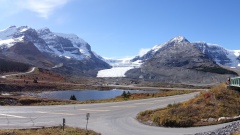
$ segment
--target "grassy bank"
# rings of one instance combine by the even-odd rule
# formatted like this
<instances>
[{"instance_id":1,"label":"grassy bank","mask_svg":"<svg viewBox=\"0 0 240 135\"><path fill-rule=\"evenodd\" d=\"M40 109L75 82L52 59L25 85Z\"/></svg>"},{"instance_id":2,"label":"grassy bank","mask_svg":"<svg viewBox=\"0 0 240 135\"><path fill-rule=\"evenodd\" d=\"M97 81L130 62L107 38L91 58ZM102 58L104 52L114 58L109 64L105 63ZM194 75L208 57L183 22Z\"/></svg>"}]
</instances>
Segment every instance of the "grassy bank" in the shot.
<instances>
[{"instance_id":1,"label":"grassy bank","mask_svg":"<svg viewBox=\"0 0 240 135\"><path fill-rule=\"evenodd\" d=\"M87 132L83 129L77 128L66 127L64 131L63 131L61 127L50 127L52 128L48 128L32 129L18 129L8 130L10 129L6 130L0 130L0 134L3 135L85 135L86 133ZM89 130L88 133L88 135L100 135L100 134L95 132L91 130Z\"/></svg>"},{"instance_id":2,"label":"grassy bank","mask_svg":"<svg viewBox=\"0 0 240 135\"><path fill-rule=\"evenodd\" d=\"M240 131L237 132L231 135L240 135Z\"/></svg>"},{"instance_id":3,"label":"grassy bank","mask_svg":"<svg viewBox=\"0 0 240 135\"><path fill-rule=\"evenodd\" d=\"M184 102L180 104L170 104L165 108L154 110L149 110L139 113L137 117L138 120L144 123L149 124L160 126L173 127L183 127L200 126L205 125L216 124L226 122L231 120L227 119L217 120L221 117L232 117L240 115L240 96L239 92L232 90L228 90L225 85L221 85L211 89L208 91L202 91L199 95L192 99L188 101Z\"/></svg>"},{"instance_id":4,"label":"grassy bank","mask_svg":"<svg viewBox=\"0 0 240 135\"><path fill-rule=\"evenodd\" d=\"M80 104L97 103L114 102L118 102L130 100L137 100L142 99L153 98L169 96L184 94L187 94L192 92L196 92L197 91L183 90L168 90L166 91L161 92L157 93L150 93L152 94L147 93L135 94L131 94L128 96L122 97L124 96L119 96L115 98L110 99L98 100L79 101L67 100L62 100L50 99L42 98L28 97L18 96L20 95L14 96L0 96L0 105L19 105L17 106L26 105L30 105L28 106L35 105L57 105L76 104Z\"/></svg>"}]
</instances>

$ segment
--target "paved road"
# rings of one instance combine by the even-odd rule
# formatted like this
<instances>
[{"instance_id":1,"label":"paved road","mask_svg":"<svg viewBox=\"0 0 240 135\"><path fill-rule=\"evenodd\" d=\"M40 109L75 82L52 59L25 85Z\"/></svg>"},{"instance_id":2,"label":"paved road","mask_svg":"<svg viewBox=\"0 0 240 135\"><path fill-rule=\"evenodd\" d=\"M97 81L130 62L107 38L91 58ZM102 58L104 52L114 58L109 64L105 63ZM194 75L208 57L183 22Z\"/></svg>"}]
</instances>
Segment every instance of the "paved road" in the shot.
<instances>
[{"instance_id":1,"label":"paved road","mask_svg":"<svg viewBox=\"0 0 240 135\"><path fill-rule=\"evenodd\" d=\"M36 67L32 67L30 71L22 73L19 73L7 75L0 76L0 78L6 78L10 76L23 75L31 73L35 71Z\"/></svg>"},{"instance_id":2,"label":"paved road","mask_svg":"<svg viewBox=\"0 0 240 135\"><path fill-rule=\"evenodd\" d=\"M196 93L189 94L159 98L140 100L112 103L91 104L75 105L44 106L0 106L0 129L21 128L27 128L32 127L47 126L60 125L62 122L62 118L66 118L66 125L70 126L77 127L85 128L86 124L86 113L90 113L90 116L88 128L96 131L105 135L161 135L177 135L188 134L206 131L210 131L222 127L227 124L225 124L206 127L190 128L171 128L155 127L144 125L138 122L135 118L138 112L148 109L153 109L166 106L169 104L184 101L193 97Z\"/></svg>"},{"instance_id":3,"label":"paved road","mask_svg":"<svg viewBox=\"0 0 240 135\"><path fill-rule=\"evenodd\" d=\"M205 91L210 89L202 89L198 88L200 89L192 88L183 88L177 87L173 88L161 87L146 87L142 86L128 85L108 85L106 86L112 87L127 88L142 89L146 90L147 89L154 90L152 89L163 90L194 90L198 91L201 90L205 90ZM95 86L100 86L98 85L92 85Z\"/></svg>"}]
</instances>

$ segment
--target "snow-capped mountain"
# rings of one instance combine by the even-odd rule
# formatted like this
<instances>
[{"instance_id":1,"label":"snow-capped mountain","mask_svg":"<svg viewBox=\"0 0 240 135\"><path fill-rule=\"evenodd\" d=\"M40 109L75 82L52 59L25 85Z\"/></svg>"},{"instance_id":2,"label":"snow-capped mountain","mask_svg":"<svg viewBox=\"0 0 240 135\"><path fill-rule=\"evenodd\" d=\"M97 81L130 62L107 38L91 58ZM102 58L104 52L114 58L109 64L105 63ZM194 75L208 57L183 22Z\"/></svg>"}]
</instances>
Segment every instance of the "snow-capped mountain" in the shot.
<instances>
[{"instance_id":1,"label":"snow-capped mountain","mask_svg":"<svg viewBox=\"0 0 240 135\"><path fill-rule=\"evenodd\" d=\"M37 48L31 47L36 53L35 49L39 50L46 59L49 62L53 64L47 64L49 66L55 67L61 63L61 65L74 67L79 70L80 69L88 70L91 69L103 69L111 67L107 63L97 57L99 56L92 51L90 45L82 39L77 36L78 35L70 34L56 33L51 31L47 28L36 30L27 26L15 27L17 26L12 26L4 30L0 31L0 53L8 57L13 60L35 65L37 62L31 59L38 59L35 55L29 56L19 56L15 53L10 51L13 46L19 45L18 43L24 43L20 45L22 45L23 49L25 45L31 46L31 43ZM46 64L36 66L46 67ZM16 47L16 48L20 49L22 48Z\"/></svg>"},{"instance_id":2,"label":"snow-capped mountain","mask_svg":"<svg viewBox=\"0 0 240 135\"><path fill-rule=\"evenodd\" d=\"M240 63L240 60L238 59L240 55L240 50L228 50L218 45L202 42L196 42L198 43L193 43L193 45L200 49L202 52L203 53L207 55L211 58L218 64L230 67L238 67Z\"/></svg>"},{"instance_id":3,"label":"snow-capped mountain","mask_svg":"<svg viewBox=\"0 0 240 135\"><path fill-rule=\"evenodd\" d=\"M154 46L151 50L141 57L135 57L132 61L142 60L143 64L138 68L132 69L126 72L126 77L135 78L140 78L146 80L158 81L163 82L170 83L174 83L201 84L211 84L219 83L226 80L227 77L234 75L236 75L236 73L223 68L217 64L214 60L213 56L217 56L213 54L219 51L219 57L215 57L217 58L224 57L224 55L220 55L220 50L215 50L217 49L212 48L211 52L209 51L210 54L213 53L212 56L200 49L197 45L190 42L184 37L178 36L161 45ZM232 60L230 64L233 64Z\"/></svg>"},{"instance_id":4,"label":"snow-capped mountain","mask_svg":"<svg viewBox=\"0 0 240 135\"><path fill-rule=\"evenodd\" d=\"M154 46L150 51L143 55L134 57L133 59L115 59L101 58L112 66L112 69L102 70L98 72L98 77L125 77L127 72L128 78L130 76L136 78L140 76L133 76L139 73L138 72L137 69L141 69L141 72L149 72L149 70L154 72L159 70L154 69L157 65L157 68L164 67L169 67L161 71L167 71L168 68L177 67L181 67L181 70L187 69L191 69L202 70L206 67L210 70L209 68L222 70L217 64L231 67L235 67L240 66L240 61L239 50L227 50L220 46L202 42L192 43L188 41L184 36L178 36L162 44ZM159 73L149 73L153 75L145 75L149 77L146 78L152 77ZM136 73L128 72L129 70L132 70ZM139 75L143 78L144 76ZM172 71L173 72L177 73L178 72ZM167 73L162 73L163 75Z\"/></svg>"},{"instance_id":5,"label":"snow-capped mountain","mask_svg":"<svg viewBox=\"0 0 240 135\"><path fill-rule=\"evenodd\" d=\"M16 27L17 26L12 26L4 30L0 31L0 49L6 49L11 47L17 43L20 42L28 41L33 42L36 47L41 51L49 52L51 51L43 39L41 39L38 37L38 33L33 29L26 26Z\"/></svg>"},{"instance_id":6,"label":"snow-capped mountain","mask_svg":"<svg viewBox=\"0 0 240 135\"><path fill-rule=\"evenodd\" d=\"M30 28L26 26L16 27L17 26L12 26L6 29L7 30L0 31L0 47L3 48L8 48L12 46L16 43L18 42L29 41L33 43L41 52L45 52L54 54L59 56L63 56L67 58L74 58L80 60L91 58L92 56L90 45L82 39L77 36L73 34L67 34L51 32L48 28L41 29L37 30Z\"/></svg>"},{"instance_id":7,"label":"snow-capped mountain","mask_svg":"<svg viewBox=\"0 0 240 135\"><path fill-rule=\"evenodd\" d=\"M178 36L174 38L169 41L159 45L156 45L150 50L145 54L141 56L137 56L131 60L132 62L136 61L144 63L144 62L150 58L161 49L164 48L166 48L170 45L175 43L188 42L189 42L185 37L181 36Z\"/></svg>"},{"instance_id":8,"label":"snow-capped mountain","mask_svg":"<svg viewBox=\"0 0 240 135\"><path fill-rule=\"evenodd\" d=\"M194 42L190 44L195 47L197 48L204 54L205 54L216 62L217 64L226 66L231 67L238 67L240 64L240 50L228 50L218 45L202 42ZM172 39L165 43L158 45L155 46L143 56L137 56L131 60L132 62L137 61L142 61L143 63L154 56L157 52L164 50L163 48L168 48L168 46L169 46L176 43L186 42L190 43L186 38L182 36L179 36Z\"/></svg>"},{"instance_id":9,"label":"snow-capped mountain","mask_svg":"<svg viewBox=\"0 0 240 135\"><path fill-rule=\"evenodd\" d=\"M69 34L57 33L51 32L48 28L44 28L44 29L37 30L39 37L43 39L51 50L56 54L59 56L63 56L67 58L75 58L79 60L87 59L92 57L91 49L89 44L82 39L81 39L77 36L73 34ZM44 49L43 51L45 51Z\"/></svg>"}]
</instances>

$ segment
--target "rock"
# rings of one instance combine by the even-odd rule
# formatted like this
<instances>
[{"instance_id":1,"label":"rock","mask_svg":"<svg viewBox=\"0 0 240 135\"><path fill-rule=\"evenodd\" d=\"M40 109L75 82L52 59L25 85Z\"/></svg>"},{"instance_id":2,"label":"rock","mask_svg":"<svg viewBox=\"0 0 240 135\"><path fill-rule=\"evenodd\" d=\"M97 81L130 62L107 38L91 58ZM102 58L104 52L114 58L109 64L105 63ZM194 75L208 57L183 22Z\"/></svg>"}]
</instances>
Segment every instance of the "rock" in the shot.
<instances>
[{"instance_id":1,"label":"rock","mask_svg":"<svg viewBox=\"0 0 240 135\"><path fill-rule=\"evenodd\" d=\"M217 119L219 120L217 121L228 120L233 119L235 118L227 117L221 117Z\"/></svg>"},{"instance_id":2,"label":"rock","mask_svg":"<svg viewBox=\"0 0 240 135\"><path fill-rule=\"evenodd\" d=\"M202 122L208 122L208 119L201 119Z\"/></svg>"},{"instance_id":3,"label":"rock","mask_svg":"<svg viewBox=\"0 0 240 135\"><path fill-rule=\"evenodd\" d=\"M238 116L232 117L235 119L240 119L240 115Z\"/></svg>"},{"instance_id":4,"label":"rock","mask_svg":"<svg viewBox=\"0 0 240 135\"><path fill-rule=\"evenodd\" d=\"M216 130L207 132L193 134L196 135L229 135L235 132L240 130L240 121L236 121L238 122L234 122L226 126Z\"/></svg>"},{"instance_id":5,"label":"rock","mask_svg":"<svg viewBox=\"0 0 240 135\"><path fill-rule=\"evenodd\" d=\"M217 120L214 118L208 118L208 122L213 122Z\"/></svg>"}]
</instances>

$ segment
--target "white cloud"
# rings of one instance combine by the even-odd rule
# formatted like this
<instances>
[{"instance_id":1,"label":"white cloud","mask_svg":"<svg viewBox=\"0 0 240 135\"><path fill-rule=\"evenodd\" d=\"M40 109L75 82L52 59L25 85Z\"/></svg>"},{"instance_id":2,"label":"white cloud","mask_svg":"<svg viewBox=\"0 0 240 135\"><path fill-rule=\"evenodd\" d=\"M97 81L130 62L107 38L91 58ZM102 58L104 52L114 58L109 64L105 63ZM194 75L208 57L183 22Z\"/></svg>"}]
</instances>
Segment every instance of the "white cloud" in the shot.
<instances>
[{"instance_id":1,"label":"white cloud","mask_svg":"<svg viewBox=\"0 0 240 135\"><path fill-rule=\"evenodd\" d=\"M18 1L17 4L20 8L32 11L37 13L41 16L39 17L47 18L52 14L55 9L56 11L56 9L61 7L68 3L71 0L20 0L22 1Z\"/></svg>"},{"instance_id":2,"label":"white cloud","mask_svg":"<svg viewBox=\"0 0 240 135\"><path fill-rule=\"evenodd\" d=\"M32 11L33 12L37 13L40 17L47 18L57 9L62 7L67 4L67 3L72 0L0 0L0 12L4 12L4 14L0 14L0 18L2 18L14 15L24 10Z\"/></svg>"},{"instance_id":3,"label":"white cloud","mask_svg":"<svg viewBox=\"0 0 240 135\"><path fill-rule=\"evenodd\" d=\"M138 55L141 57L142 56L146 54L150 49L151 48L141 48Z\"/></svg>"}]
</instances>

